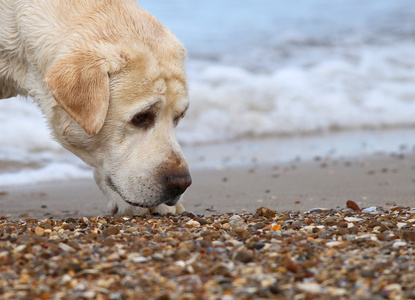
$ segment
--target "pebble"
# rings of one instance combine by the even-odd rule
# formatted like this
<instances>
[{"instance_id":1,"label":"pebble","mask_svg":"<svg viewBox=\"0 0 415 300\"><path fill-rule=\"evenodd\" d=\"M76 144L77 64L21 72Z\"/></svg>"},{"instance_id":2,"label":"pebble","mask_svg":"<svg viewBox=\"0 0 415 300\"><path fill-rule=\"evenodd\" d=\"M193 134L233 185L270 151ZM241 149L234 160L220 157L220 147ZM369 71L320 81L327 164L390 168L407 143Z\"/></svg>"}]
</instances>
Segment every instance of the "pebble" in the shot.
<instances>
[{"instance_id":1,"label":"pebble","mask_svg":"<svg viewBox=\"0 0 415 300\"><path fill-rule=\"evenodd\" d=\"M63 251L70 252L75 252L76 250L72 247L64 243L59 243L59 248L63 250Z\"/></svg>"},{"instance_id":2,"label":"pebble","mask_svg":"<svg viewBox=\"0 0 415 300\"><path fill-rule=\"evenodd\" d=\"M402 247L407 245L407 242L401 241L397 241L395 242L394 242L392 246L393 248L397 248Z\"/></svg>"},{"instance_id":3,"label":"pebble","mask_svg":"<svg viewBox=\"0 0 415 300\"><path fill-rule=\"evenodd\" d=\"M268 219L273 218L275 217L276 213L276 211L265 207L261 207L256 210L256 214L259 216L262 216Z\"/></svg>"},{"instance_id":4,"label":"pebble","mask_svg":"<svg viewBox=\"0 0 415 300\"><path fill-rule=\"evenodd\" d=\"M241 222L245 222L243 221L245 220L238 215L233 215L233 216L229 218L229 223L233 224Z\"/></svg>"},{"instance_id":5,"label":"pebble","mask_svg":"<svg viewBox=\"0 0 415 300\"><path fill-rule=\"evenodd\" d=\"M402 238L407 241L415 241L415 231L404 231L403 234Z\"/></svg>"},{"instance_id":6,"label":"pebble","mask_svg":"<svg viewBox=\"0 0 415 300\"><path fill-rule=\"evenodd\" d=\"M345 217L344 220L348 222L359 222L363 220L362 218L354 217Z\"/></svg>"},{"instance_id":7,"label":"pebble","mask_svg":"<svg viewBox=\"0 0 415 300\"><path fill-rule=\"evenodd\" d=\"M347 207L356 211L360 211L361 210L359 206L353 201L352 200L348 200L346 203Z\"/></svg>"},{"instance_id":8,"label":"pebble","mask_svg":"<svg viewBox=\"0 0 415 300\"><path fill-rule=\"evenodd\" d=\"M136 257L132 257L131 260L136 263L145 262L149 261L152 258L147 257L140 256Z\"/></svg>"},{"instance_id":9,"label":"pebble","mask_svg":"<svg viewBox=\"0 0 415 300\"><path fill-rule=\"evenodd\" d=\"M189 220L186 224L186 225L194 227L199 227L201 225L198 221L194 220Z\"/></svg>"},{"instance_id":10,"label":"pebble","mask_svg":"<svg viewBox=\"0 0 415 300\"><path fill-rule=\"evenodd\" d=\"M234 260L241 262L246 263L253 261L254 257L253 253L251 251L242 249L237 252L234 257Z\"/></svg>"},{"instance_id":11,"label":"pebble","mask_svg":"<svg viewBox=\"0 0 415 300\"><path fill-rule=\"evenodd\" d=\"M362 209L361 212L364 213L368 213L375 212L377 211L377 207L367 207L369 208Z\"/></svg>"},{"instance_id":12,"label":"pebble","mask_svg":"<svg viewBox=\"0 0 415 300\"><path fill-rule=\"evenodd\" d=\"M111 226L107 228L102 231L103 234L107 236L116 235L120 232L120 228L116 226Z\"/></svg>"},{"instance_id":13,"label":"pebble","mask_svg":"<svg viewBox=\"0 0 415 300\"><path fill-rule=\"evenodd\" d=\"M321 293L322 289L321 285L316 283L309 283L305 282L303 283L297 283L297 288L302 291L304 292L316 294Z\"/></svg>"}]
</instances>

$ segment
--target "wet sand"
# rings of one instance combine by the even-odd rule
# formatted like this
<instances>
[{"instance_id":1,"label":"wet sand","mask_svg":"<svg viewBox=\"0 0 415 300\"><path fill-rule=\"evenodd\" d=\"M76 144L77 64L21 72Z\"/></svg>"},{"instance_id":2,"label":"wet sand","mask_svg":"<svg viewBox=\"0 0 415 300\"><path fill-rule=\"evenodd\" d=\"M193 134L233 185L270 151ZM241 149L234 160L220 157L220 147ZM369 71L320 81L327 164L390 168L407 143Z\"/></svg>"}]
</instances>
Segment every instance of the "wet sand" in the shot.
<instances>
[{"instance_id":1,"label":"wet sand","mask_svg":"<svg viewBox=\"0 0 415 300\"><path fill-rule=\"evenodd\" d=\"M207 215L231 212L253 212L262 205L279 211L304 211L314 208L333 208L346 207L346 200L353 200L361 207L392 205L415 207L415 156L412 152L408 154L390 154L376 155L354 158L325 159L317 157L307 162L297 161L282 163L252 163L244 165L210 168L197 168L192 170L193 184L184 195L183 202L186 210L199 214ZM52 218L57 219L69 217L108 215L107 202L93 180L81 180L22 186L0 187L0 216L11 218Z\"/></svg>"}]
</instances>

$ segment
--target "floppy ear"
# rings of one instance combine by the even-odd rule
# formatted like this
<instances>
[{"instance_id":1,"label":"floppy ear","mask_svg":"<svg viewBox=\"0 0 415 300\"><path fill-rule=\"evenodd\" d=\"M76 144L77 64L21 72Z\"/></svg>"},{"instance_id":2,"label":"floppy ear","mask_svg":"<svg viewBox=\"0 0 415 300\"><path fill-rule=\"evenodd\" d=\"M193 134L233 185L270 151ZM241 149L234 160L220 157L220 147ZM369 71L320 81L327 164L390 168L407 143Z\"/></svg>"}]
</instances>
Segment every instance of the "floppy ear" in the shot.
<instances>
[{"instance_id":1,"label":"floppy ear","mask_svg":"<svg viewBox=\"0 0 415 300\"><path fill-rule=\"evenodd\" d=\"M78 52L60 58L48 69L44 79L45 83L49 86L55 99L61 106L82 128L90 136L96 135L102 127L106 118L109 102L109 76L104 66L106 60L98 57L90 52Z\"/></svg>"}]
</instances>

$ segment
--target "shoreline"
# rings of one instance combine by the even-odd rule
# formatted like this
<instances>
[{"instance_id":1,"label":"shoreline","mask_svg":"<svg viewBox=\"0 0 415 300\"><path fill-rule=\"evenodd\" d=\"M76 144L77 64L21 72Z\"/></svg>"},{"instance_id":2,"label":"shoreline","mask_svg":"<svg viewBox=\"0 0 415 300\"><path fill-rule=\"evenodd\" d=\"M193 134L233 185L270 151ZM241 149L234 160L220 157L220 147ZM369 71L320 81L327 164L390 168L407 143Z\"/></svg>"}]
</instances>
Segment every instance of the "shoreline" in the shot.
<instances>
[{"instance_id":1,"label":"shoreline","mask_svg":"<svg viewBox=\"0 0 415 300\"><path fill-rule=\"evenodd\" d=\"M206 215L230 213L255 212L256 208L263 206L279 211L305 211L315 208L335 209L345 207L348 200L352 200L362 207L393 205L415 207L415 153L397 154L392 153L350 158L345 157L339 158L317 157L311 161L296 161L280 163L273 163L257 161L242 165L219 166L215 168L199 168L191 169L193 184L184 195L182 202L186 210L197 214ZM0 215L10 219L21 218L56 219L72 217L90 217L109 214L105 198L92 179L78 180L19 186L0 187Z\"/></svg>"}]
</instances>

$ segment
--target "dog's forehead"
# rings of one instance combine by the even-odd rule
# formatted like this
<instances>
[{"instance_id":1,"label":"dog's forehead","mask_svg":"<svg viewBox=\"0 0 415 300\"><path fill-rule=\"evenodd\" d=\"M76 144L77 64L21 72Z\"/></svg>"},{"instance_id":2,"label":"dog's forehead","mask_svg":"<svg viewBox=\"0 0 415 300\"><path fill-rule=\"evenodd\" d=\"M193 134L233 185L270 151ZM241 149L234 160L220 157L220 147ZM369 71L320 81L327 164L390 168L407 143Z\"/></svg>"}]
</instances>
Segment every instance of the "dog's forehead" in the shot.
<instances>
[{"instance_id":1,"label":"dog's forehead","mask_svg":"<svg viewBox=\"0 0 415 300\"><path fill-rule=\"evenodd\" d=\"M187 109L189 104L187 87L183 62L179 61L167 64L150 56L143 60L133 61L121 72L113 76L110 83L112 104L117 104L115 109L127 109L131 111L137 111L149 107L159 99L165 99L169 111L179 113Z\"/></svg>"}]
</instances>

